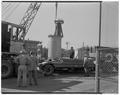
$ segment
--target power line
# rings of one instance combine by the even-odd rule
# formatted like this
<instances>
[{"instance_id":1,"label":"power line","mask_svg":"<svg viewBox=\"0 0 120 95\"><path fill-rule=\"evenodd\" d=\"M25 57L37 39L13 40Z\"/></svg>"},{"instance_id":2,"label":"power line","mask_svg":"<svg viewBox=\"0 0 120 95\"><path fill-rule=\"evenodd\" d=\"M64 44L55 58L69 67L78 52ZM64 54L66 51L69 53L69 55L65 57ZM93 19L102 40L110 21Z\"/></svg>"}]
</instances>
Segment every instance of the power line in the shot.
<instances>
[{"instance_id":1,"label":"power line","mask_svg":"<svg viewBox=\"0 0 120 95\"><path fill-rule=\"evenodd\" d=\"M7 20L5 19L7 18L12 14L15 9L16 11L17 6L19 6L19 3L18 5L12 4L2 15L3 19ZM15 5L15 6L14 7L14 5ZM12 11L11 12L11 10L12 10ZM6 14L5 15L5 13L6 13Z\"/></svg>"},{"instance_id":2,"label":"power line","mask_svg":"<svg viewBox=\"0 0 120 95\"><path fill-rule=\"evenodd\" d=\"M2 9L5 10L12 4L10 3L9 3L5 6L4 4L5 7Z\"/></svg>"},{"instance_id":3,"label":"power line","mask_svg":"<svg viewBox=\"0 0 120 95\"><path fill-rule=\"evenodd\" d=\"M9 12L8 11L12 8L13 8L14 5L12 4L10 4L4 12L3 10L2 16L7 15L5 14Z\"/></svg>"},{"instance_id":4,"label":"power line","mask_svg":"<svg viewBox=\"0 0 120 95\"><path fill-rule=\"evenodd\" d=\"M4 2L1 3L2 9L7 7L9 4L10 3L2 3Z\"/></svg>"},{"instance_id":5,"label":"power line","mask_svg":"<svg viewBox=\"0 0 120 95\"><path fill-rule=\"evenodd\" d=\"M7 6L3 9L2 9L5 14L7 10L8 10L11 6L12 8L11 3L7 4L9 5L5 5Z\"/></svg>"},{"instance_id":6,"label":"power line","mask_svg":"<svg viewBox=\"0 0 120 95\"><path fill-rule=\"evenodd\" d=\"M20 4L17 4L6 17L5 19L7 20L13 13L17 8L17 6L18 8Z\"/></svg>"}]
</instances>

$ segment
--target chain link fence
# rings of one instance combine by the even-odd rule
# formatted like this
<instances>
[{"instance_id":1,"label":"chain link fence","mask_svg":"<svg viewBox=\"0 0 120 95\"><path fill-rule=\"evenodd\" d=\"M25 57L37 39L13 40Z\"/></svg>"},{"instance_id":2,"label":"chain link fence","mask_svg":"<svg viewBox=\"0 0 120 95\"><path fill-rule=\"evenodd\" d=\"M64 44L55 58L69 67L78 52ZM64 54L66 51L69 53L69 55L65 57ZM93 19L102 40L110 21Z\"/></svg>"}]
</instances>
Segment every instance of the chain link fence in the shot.
<instances>
[{"instance_id":1,"label":"chain link fence","mask_svg":"<svg viewBox=\"0 0 120 95\"><path fill-rule=\"evenodd\" d=\"M118 66L119 68L118 64L119 66L118 60L119 56L118 58L118 49L116 48L102 48L104 49L100 49L100 55L99 70L99 76L101 81L100 82L100 89L101 93L104 89L103 89L105 85L106 84L110 85L109 89L111 93L118 93L118 74L119 70ZM113 86L115 87L111 87L111 85Z\"/></svg>"}]
</instances>

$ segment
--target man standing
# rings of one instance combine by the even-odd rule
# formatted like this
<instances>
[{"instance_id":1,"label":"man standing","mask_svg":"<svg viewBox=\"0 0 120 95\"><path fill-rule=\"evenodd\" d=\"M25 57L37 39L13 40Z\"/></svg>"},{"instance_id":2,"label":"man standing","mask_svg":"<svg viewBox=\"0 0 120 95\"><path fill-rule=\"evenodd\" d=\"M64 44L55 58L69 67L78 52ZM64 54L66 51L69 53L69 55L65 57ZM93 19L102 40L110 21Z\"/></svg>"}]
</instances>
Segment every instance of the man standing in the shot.
<instances>
[{"instance_id":1,"label":"man standing","mask_svg":"<svg viewBox=\"0 0 120 95\"><path fill-rule=\"evenodd\" d=\"M23 51L20 51L20 55L14 60L18 63L19 67L18 65L18 72L17 85L18 86L20 87L22 85L24 87L28 86L27 85L27 65L29 65L30 64L29 59L28 55L27 57L27 52L25 50L21 50ZM21 81L22 79L22 83L20 83Z\"/></svg>"},{"instance_id":2,"label":"man standing","mask_svg":"<svg viewBox=\"0 0 120 95\"><path fill-rule=\"evenodd\" d=\"M38 85L37 80L37 70L38 60L36 56L36 53L34 52L30 52L30 54L31 64L29 68L29 73L28 71L29 75L28 73L29 79L29 84L32 85L32 78L33 80L35 85Z\"/></svg>"},{"instance_id":3,"label":"man standing","mask_svg":"<svg viewBox=\"0 0 120 95\"><path fill-rule=\"evenodd\" d=\"M71 46L70 55L70 59L73 59L75 54L74 48L72 47Z\"/></svg>"}]
</instances>

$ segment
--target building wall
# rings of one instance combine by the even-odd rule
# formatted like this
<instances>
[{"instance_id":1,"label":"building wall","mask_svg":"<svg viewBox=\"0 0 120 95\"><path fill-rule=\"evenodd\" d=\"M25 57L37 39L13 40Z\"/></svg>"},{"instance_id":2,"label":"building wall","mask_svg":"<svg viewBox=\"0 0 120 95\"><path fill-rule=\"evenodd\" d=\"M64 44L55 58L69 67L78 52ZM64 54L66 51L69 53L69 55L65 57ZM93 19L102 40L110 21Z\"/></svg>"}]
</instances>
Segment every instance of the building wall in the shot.
<instances>
[{"instance_id":1,"label":"building wall","mask_svg":"<svg viewBox=\"0 0 120 95\"><path fill-rule=\"evenodd\" d=\"M28 52L33 51L37 52L37 45L42 42L38 41L34 41L30 40L25 40L24 42L26 51Z\"/></svg>"}]
</instances>

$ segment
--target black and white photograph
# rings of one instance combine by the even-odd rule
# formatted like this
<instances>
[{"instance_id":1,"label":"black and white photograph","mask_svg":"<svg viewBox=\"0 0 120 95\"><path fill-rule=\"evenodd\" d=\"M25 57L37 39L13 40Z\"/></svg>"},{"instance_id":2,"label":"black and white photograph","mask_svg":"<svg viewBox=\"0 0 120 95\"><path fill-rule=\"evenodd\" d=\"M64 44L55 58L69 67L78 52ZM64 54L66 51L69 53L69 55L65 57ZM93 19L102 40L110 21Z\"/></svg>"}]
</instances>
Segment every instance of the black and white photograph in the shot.
<instances>
[{"instance_id":1,"label":"black and white photograph","mask_svg":"<svg viewBox=\"0 0 120 95\"><path fill-rule=\"evenodd\" d=\"M36 0L38 1L30 0L26 1L22 0L15 1L9 0L2 0L1 3L1 93L4 94L119 94L119 1L44 1Z\"/></svg>"}]
</instances>

